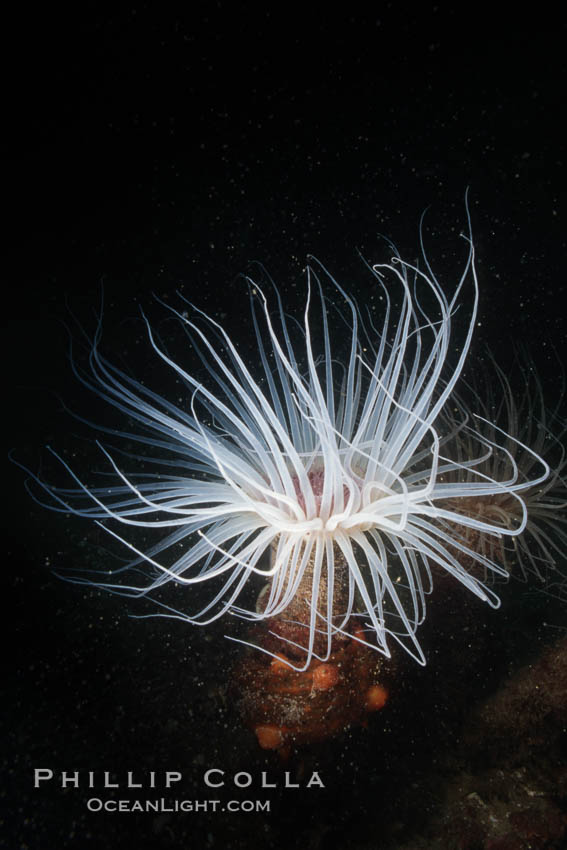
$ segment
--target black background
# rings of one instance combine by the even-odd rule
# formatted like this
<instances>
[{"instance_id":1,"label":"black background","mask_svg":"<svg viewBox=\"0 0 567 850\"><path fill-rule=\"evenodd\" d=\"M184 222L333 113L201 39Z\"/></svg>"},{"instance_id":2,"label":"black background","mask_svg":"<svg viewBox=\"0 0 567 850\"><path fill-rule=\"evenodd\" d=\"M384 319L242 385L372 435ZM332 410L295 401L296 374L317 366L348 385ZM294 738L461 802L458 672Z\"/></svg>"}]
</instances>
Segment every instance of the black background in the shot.
<instances>
[{"instance_id":1,"label":"black background","mask_svg":"<svg viewBox=\"0 0 567 850\"><path fill-rule=\"evenodd\" d=\"M106 12L99 6L53 7L9 23L4 177L5 258L3 316L6 449L35 469L43 462L45 443L61 448L75 430L53 393L81 404L66 355L69 311L91 329L105 282L105 336L111 349L136 371L154 368L135 352L141 335L138 304L159 316L151 294L172 298L176 287L225 322L244 349L250 343L244 285L237 275L255 261L264 262L291 306L303 303L302 271L308 252L324 260L343 285L364 300L368 284L355 250L374 260L379 232L391 237L404 256L417 256L419 216L426 207L441 278L451 280L459 270L465 189L468 185L481 289L479 322L470 358L482 359L487 343L505 364L516 344L526 342L551 399L557 387L556 355L565 356L565 25L534 9L531 19L503 12L500 19L476 9L377 5L370 11L309 5L256 10L216 3L181 9L136 3ZM123 601L60 583L46 567L74 564L100 543L93 530L40 510L24 493L22 472L10 464L5 479L7 623L7 847L246 847L251 829L258 847L417 847L429 813L443 806L427 771L440 747L447 753L472 696L461 680L462 704L424 699L415 719L403 707L384 722L385 734L358 732L291 764L292 773L321 769L327 791L277 791L271 816L95 816L84 811L87 792L31 789L31 770L184 770L184 797L206 799L200 775L209 766L282 776L277 758L260 754L227 705L226 688L234 652L216 623L207 633L176 623L127 620ZM492 669L520 662L513 654L532 646L513 610L505 615L518 644L483 646L472 679L488 687ZM445 691L441 674L417 672L407 691L420 703L420 686ZM98 418L96 402L89 399L85 414Z\"/></svg>"}]
</instances>

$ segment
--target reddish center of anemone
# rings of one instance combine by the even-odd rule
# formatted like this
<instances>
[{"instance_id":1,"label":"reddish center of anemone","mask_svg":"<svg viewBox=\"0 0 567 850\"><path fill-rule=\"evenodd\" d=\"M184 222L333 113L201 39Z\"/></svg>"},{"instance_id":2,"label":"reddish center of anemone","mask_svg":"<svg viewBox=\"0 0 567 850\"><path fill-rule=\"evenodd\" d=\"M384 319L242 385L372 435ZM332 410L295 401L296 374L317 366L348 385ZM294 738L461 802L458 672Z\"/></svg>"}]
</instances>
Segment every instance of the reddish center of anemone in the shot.
<instances>
[{"instance_id":1,"label":"reddish center of anemone","mask_svg":"<svg viewBox=\"0 0 567 850\"><path fill-rule=\"evenodd\" d=\"M320 515L320 511L325 477L322 469L310 471L307 475L315 500L316 515ZM304 492L301 487L300 481L298 476L293 475L292 480L297 498L299 504L304 512L306 509L306 504Z\"/></svg>"},{"instance_id":2,"label":"reddish center of anemone","mask_svg":"<svg viewBox=\"0 0 567 850\"><path fill-rule=\"evenodd\" d=\"M315 502L315 515L320 517L325 475L324 470L321 468L308 471L307 475L313 494ZM305 494L301 487L301 484L298 476L294 475L292 479L298 503L305 512L306 508ZM344 504L346 505L348 500L349 492L347 487L343 484L343 492ZM331 498L330 515L335 511L334 497Z\"/></svg>"}]
</instances>

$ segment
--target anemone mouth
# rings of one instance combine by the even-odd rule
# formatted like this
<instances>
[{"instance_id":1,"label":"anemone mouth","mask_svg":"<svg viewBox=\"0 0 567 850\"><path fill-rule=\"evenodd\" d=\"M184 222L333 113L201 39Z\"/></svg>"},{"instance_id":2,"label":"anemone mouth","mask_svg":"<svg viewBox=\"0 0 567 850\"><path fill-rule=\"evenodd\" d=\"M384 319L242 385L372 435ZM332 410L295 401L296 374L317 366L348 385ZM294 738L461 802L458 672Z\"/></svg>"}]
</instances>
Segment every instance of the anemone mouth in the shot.
<instances>
[{"instance_id":1,"label":"anemone mouth","mask_svg":"<svg viewBox=\"0 0 567 850\"><path fill-rule=\"evenodd\" d=\"M326 474L324 462L320 460L314 463L306 473L306 477L302 482L296 473L291 476L297 507L286 514L291 520L291 525L286 529L292 532L302 533L306 531L332 536L338 529L347 530L352 528L367 529L373 524L364 518L357 522L357 515L363 513L365 508L388 495L379 483L365 484L364 471L351 469L348 475L341 469L341 477L335 483L331 494L324 505L325 480ZM304 492L307 486L309 493Z\"/></svg>"},{"instance_id":2,"label":"anemone mouth","mask_svg":"<svg viewBox=\"0 0 567 850\"><path fill-rule=\"evenodd\" d=\"M326 512L327 516L322 515L323 498L325 487L325 466L323 460L319 459L313 463L310 469L306 473L307 481L306 483L313 497L309 516L307 506L308 498L302 488L302 483L298 475L292 473L291 478L298 504L307 519L318 517L325 521L335 512L336 503L340 501L340 506L348 503L350 490L355 490L357 481L354 474L351 478L351 484L350 488L346 483L342 483L342 498L337 498L336 491L332 496Z\"/></svg>"}]
</instances>

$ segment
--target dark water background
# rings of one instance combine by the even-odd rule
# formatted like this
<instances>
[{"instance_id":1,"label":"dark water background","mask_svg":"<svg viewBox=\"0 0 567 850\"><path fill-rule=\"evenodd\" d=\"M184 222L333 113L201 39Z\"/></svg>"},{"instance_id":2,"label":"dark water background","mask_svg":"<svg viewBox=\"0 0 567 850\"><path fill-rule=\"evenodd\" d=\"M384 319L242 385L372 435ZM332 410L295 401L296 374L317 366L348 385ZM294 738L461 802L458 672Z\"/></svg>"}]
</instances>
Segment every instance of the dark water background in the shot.
<instances>
[{"instance_id":1,"label":"dark water background","mask_svg":"<svg viewBox=\"0 0 567 850\"><path fill-rule=\"evenodd\" d=\"M105 345L138 376L156 374L141 341L140 304L158 324L163 316L151 293L170 299L177 288L227 325L242 349L254 351L244 284L237 274L260 260L270 272L291 309L303 304L305 256L314 253L363 304L373 293L355 250L372 260L386 259L377 233L391 237L406 258L417 257L419 216L427 206L433 263L448 287L461 266L465 187L469 187L481 293L480 311L469 363L482 362L488 345L507 369L519 342L528 348L552 405L561 387L557 359L565 361L565 27L558 21L463 17L428 6L409 14L386 7L367 13L283 9L255 14L213 5L205 12L161 12L144 3L107 14L82 8L72 15L50 9L43 17L14 22L4 201L8 230L3 312L6 447L35 469L45 462L44 444L65 449L82 429L63 412L54 392L98 422L108 413L78 389L69 369L66 329L70 312L91 329L105 282ZM41 510L26 497L20 472L10 464L5 474L5 675L3 680L6 847L247 847L364 848L562 846L567 745L557 722L561 694L535 705L533 719L504 724L510 704L497 700L508 680L531 663L538 671L527 692L560 678L540 661L547 646L566 633L567 613L548 596L520 585L503 589L504 609L494 613L475 601L464 607L451 596L436 606L422 634L431 661L425 671L400 662L399 685L388 710L365 729L300 755L284 767L295 779L319 770L327 788L263 791L256 785L263 770L283 782L278 758L258 751L252 736L240 727L226 692L237 650L223 639L224 623L200 631L174 621L127 619L130 603L59 582L48 569L103 561L106 542L93 528ZM85 809L88 789L32 788L33 767L72 771L182 770L185 779L178 798L271 799L271 814L91 814ZM207 767L252 773L253 788L209 793L201 781ZM79 438L71 443L87 461L94 451ZM525 816L510 822L513 809Z\"/></svg>"}]
</instances>

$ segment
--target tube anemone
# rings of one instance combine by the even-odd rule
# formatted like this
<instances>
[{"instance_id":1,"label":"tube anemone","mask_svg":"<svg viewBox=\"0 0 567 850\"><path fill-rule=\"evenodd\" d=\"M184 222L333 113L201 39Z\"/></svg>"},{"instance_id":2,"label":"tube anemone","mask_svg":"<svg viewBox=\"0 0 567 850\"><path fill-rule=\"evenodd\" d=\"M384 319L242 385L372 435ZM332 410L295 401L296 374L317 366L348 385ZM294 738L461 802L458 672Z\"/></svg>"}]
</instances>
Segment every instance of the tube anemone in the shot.
<instances>
[{"instance_id":1,"label":"tube anemone","mask_svg":"<svg viewBox=\"0 0 567 850\"><path fill-rule=\"evenodd\" d=\"M489 352L487 366L475 379L469 389L474 396L483 415L476 420L477 433L490 443L499 440L506 451L491 453L479 469L491 478L500 479L511 473L511 457L523 480L529 481L542 457L549 463L550 473L545 483L535 481L524 489L522 497L528 511L528 517L524 533L508 540L476 535L468 529L462 529L470 545L500 563L515 576L526 581L532 575L549 589L562 584L561 566L567 546L567 519L565 515L567 504L567 453L563 444L567 430L567 423L562 421L561 412L565 396L564 375L553 409L547 410L542 385L534 364L526 352L517 351L513 370L507 375ZM479 518L496 517L512 528L519 523L518 502L503 493L492 498L479 499L471 511ZM468 404L459 397L453 396L454 410L448 404L441 417L446 417L448 430L456 433L459 421L466 422ZM474 453L477 436L464 428L453 444L457 459L464 461ZM517 403L511 382L518 377L524 390ZM484 399L480 399L479 388L484 387ZM558 362L559 371L562 375L562 364Z\"/></svg>"},{"instance_id":2,"label":"tube anemone","mask_svg":"<svg viewBox=\"0 0 567 850\"><path fill-rule=\"evenodd\" d=\"M296 631L278 634L296 660L286 662L304 671L313 658L328 659L333 641L347 635L389 657L396 642L422 665L426 661L416 633L424 618L435 566L453 577L494 608L500 603L482 573L507 574L504 566L468 542L463 528L498 539L521 535L527 524L527 509L521 494L546 480L549 466L526 445L521 448L535 461L528 477L522 476L507 442L477 434L480 451L465 459L449 450L463 428L441 434L435 426L457 383L471 344L478 303L478 286L468 207L463 273L448 296L431 269L421 240L422 268L402 259L394 247L391 262L367 267L384 307L380 328L370 310L365 314L317 259L309 259L305 308L301 322L290 320L275 286L271 296L247 277L259 364L248 366L223 326L181 297L179 310L163 304L178 320L207 374L202 381L169 356L144 315L151 349L186 387L185 402L174 403L112 364L102 353L100 322L91 345L87 371L74 367L79 380L137 424L137 432L104 431L144 445L144 455L121 454L98 442L108 470L102 486L89 486L55 453L73 482L69 488L55 487L34 476L52 508L94 521L130 550L130 562L106 579L73 578L125 595L151 597L166 584L211 587L209 602L190 614L157 600L158 614L205 625L228 613L254 621L293 621ZM510 499L516 507L513 524L497 516L478 517L469 506L477 500L496 497ZM126 534L133 526L158 533L158 540L147 549L136 546ZM266 583L259 606L247 604L249 580L258 576ZM507 459L500 479L486 471L486 459L498 452ZM467 313L465 336L455 340L455 312ZM479 564L481 576L469 567Z\"/></svg>"}]
</instances>

